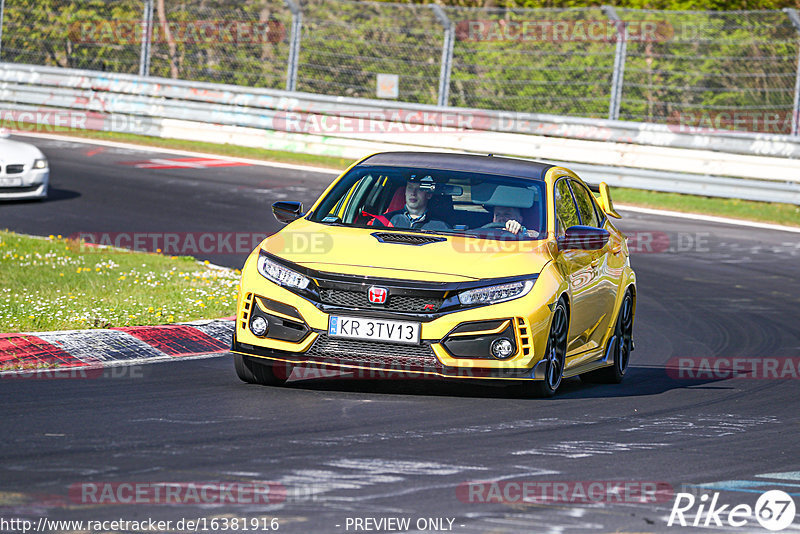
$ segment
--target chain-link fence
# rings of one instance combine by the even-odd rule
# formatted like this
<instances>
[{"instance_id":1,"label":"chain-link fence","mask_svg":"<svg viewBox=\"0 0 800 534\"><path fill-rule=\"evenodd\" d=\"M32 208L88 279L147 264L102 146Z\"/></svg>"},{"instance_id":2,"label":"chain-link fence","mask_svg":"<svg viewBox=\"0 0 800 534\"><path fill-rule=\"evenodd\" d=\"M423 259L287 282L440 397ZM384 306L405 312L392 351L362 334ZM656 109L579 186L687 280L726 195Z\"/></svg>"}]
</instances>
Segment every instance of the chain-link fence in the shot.
<instances>
[{"instance_id":1,"label":"chain-link fence","mask_svg":"<svg viewBox=\"0 0 800 534\"><path fill-rule=\"evenodd\" d=\"M298 65L297 90L309 92L356 97L375 97L377 93L377 74L383 73L398 76L397 93L399 101L436 104L437 100L444 28L433 10L428 6L409 4L392 4L339 0L324 0L302 3L302 32Z\"/></svg>"},{"instance_id":2,"label":"chain-link fence","mask_svg":"<svg viewBox=\"0 0 800 534\"><path fill-rule=\"evenodd\" d=\"M679 121L727 125L734 129L753 129L779 133L791 133L791 122L798 71L798 32L787 13L776 11L726 12L670 12L618 10L624 21L653 20L671 31L664 39L651 42L628 42L620 118L658 123ZM769 125L768 121L777 121L781 124Z\"/></svg>"},{"instance_id":3,"label":"chain-link fence","mask_svg":"<svg viewBox=\"0 0 800 534\"><path fill-rule=\"evenodd\" d=\"M573 9L477 9L447 8L447 15L454 23L456 30L449 104L458 106L593 117L606 117L608 110L616 45L605 33L598 39L581 38L581 28L594 21L599 21L605 30L608 19L599 8Z\"/></svg>"},{"instance_id":4,"label":"chain-link fence","mask_svg":"<svg viewBox=\"0 0 800 534\"><path fill-rule=\"evenodd\" d=\"M800 103L799 59L800 47L800 19L795 11L681 12L603 8L536 9L468 8L342 0L35 0L0 0L2 19L0 61L57 66L291 90L340 96L396 99L403 102L676 124L731 130L797 133L797 110Z\"/></svg>"}]
</instances>

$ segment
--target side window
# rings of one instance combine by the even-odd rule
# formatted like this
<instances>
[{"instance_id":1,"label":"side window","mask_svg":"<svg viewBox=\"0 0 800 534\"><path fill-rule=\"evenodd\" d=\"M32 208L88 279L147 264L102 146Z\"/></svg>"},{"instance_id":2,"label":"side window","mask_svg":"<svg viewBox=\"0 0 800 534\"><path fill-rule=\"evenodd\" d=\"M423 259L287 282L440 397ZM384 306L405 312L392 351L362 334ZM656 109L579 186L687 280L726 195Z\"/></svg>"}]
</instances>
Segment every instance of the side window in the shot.
<instances>
[{"instance_id":1,"label":"side window","mask_svg":"<svg viewBox=\"0 0 800 534\"><path fill-rule=\"evenodd\" d=\"M566 229L572 226L579 225L580 221L575 204L566 179L559 179L555 185L555 198L557 226L557 235L563 236Z\"/></svg>"},{"instance_id":2,"label":"side window","mask_svg":"<svg viewBox=\"0 0 800 534\"><path fill-rule=\"evenodd\" d=\"M582 225L594 227L599 227L599 221L595 210L593 201L591 197L591 193L584 187L576 181L571 180L570 183L576 202L580 216Z\"/></svg>"}]
</instances>

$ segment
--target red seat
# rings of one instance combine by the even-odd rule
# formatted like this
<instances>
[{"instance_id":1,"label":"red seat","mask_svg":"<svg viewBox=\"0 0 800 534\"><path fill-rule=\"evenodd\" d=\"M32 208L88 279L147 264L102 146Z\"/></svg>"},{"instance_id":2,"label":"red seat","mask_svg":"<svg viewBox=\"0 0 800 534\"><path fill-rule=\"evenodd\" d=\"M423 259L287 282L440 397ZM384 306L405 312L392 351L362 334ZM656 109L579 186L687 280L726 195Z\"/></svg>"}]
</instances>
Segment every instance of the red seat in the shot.
<instances>
[{"instance_id":1,"label":"red seat","mask_svg":"<svg viewBox=\"0 0 800 534\"><path fill-rule=\"evenodd\" d=\"M405 205L405 185L404 185L397 188L388 206L384 211L383 214L385 214L402 209ZM368 226L373 226L375 220L374 218L367 223Z\"/></svg>"},{"instance_id":2,"label":"red seat","mask_svg":"<svg viewBox=\"0 0 800 534\"><path fill-rule=\"evenodd\" d=\"M395 192L387 208L383 214L402 209L405 205L405 185L399 187Z\"/></svg>"}]
</instances>

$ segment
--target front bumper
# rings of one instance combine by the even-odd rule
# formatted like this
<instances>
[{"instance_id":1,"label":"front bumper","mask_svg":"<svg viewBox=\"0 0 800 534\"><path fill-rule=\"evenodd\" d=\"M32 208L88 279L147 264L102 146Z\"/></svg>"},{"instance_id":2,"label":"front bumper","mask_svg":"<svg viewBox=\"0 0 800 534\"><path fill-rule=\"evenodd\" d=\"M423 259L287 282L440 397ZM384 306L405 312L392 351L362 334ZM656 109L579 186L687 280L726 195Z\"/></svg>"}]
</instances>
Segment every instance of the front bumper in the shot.
<instances>
[{"instance_id":1,"label":"front bumper","mask_svg":"<svg viewBox=\"0 0 800 534\"><path fill-rule=\"evenodd\" d=\"M43 169L29 169L22 173L8 175L4 173L0 175L0 200L32 199L43 198L47 196L49 184L49 168Z\"/></svg>"},{"instance_id":2,"label":"front bumper","mask_svg":"<svg viewBox=\"0 0 800 534\"><path fill-rule=\"evenodd\" d=\"M545 350L550 317L549 306L532 306L538 297L533 294L508 302L446 313L417 314L413 313L389 313L385 310L327 306L314 302L267 282L258 283L259 294L247 291L249 284L243 279L232 348L233 352L258 358L289 373L294 366L308 367L350 373L366 378L440 378L522 380L543 379L544 371L541 360ZM328 336L328 320L331 315L420 322L420 344L407 344ZM495 358L489 353L490 342L500 337L510 339L514 347L513 355L503 360ZM249 326L257 316L267 322L267 334L257 337Z\"/></svg>"}]
</instances>

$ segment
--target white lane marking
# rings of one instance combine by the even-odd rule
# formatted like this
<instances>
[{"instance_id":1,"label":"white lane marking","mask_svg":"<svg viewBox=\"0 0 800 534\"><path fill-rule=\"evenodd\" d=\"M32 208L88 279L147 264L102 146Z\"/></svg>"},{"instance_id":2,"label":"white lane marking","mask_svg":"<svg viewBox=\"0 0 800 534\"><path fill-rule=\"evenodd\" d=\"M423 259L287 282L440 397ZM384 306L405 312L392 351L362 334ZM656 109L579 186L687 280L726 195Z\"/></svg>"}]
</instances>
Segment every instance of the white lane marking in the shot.
<instances>
[{"instance_id":1,"label":"white lane marking","mask_svg":"<svg viewBox=\"0 0 800 534\"><path fill-rule=\"evenodd\" d=\"M665 210L618 204L615 204L615 208L624 211L662 216L695 220L741 226L770 230L777 231L783 231L795 233L800 233L800 227L795 227L766 223L714 216Z\"/></svg>"},{"instance_id":2,"label":"white lane marking","mask_svg":"<svg viewBox=\"0 0 800 534\"><path fill-rule=\"evenodd\" d=\"M746 432L752 427L765 424L776 424L780 423L779 419L773 416L743 417L733 414L722 414L718 415L699 415L693 420L686 416L670 416L644 421L635 426L628 428L621 428L619 432L632 432L643 431L656 434L667 435L678 435L682 437L722 437Z\"/></svg>"},{"instance_id":3,"label":"white lane marking","mask_svg":"<svg viewBox=\"0 0 800 534\"><path fill-rule=\"evenodd\" d=\"M208 153L196 152L184 150L155 147L108 141L70 137L48 134L27 132L19 134L14 132L14 136L25 137L30 137L96 145L117 148L121 148L141 152L150 152L197 157L225 159L231 161L261 166L304 171L325 174L340 175L344 169L334 169L323 167L275 162Z\"/></svg>"},{"instance_id":4,"label":"white lane marking","mask_svg":"<svg viewBox=\"0 0 800 534\"><path fill-rule=\"evenodd\" d=\"M122 143L89 139L82 139L66 136L25 132L14 136L23 136L91 144L147 152L158 152L167 154L184 155L202 157L223 158L234 161L269 167L298 170L326 174L339 175L344 170L276 162L270 162L254 159L225 156L217 154L144 146ZM748 221L730 218L641 207L619 204L615 204L616 208L625 211L679 218L758 228L768 230L793 232L800 233L800 228L752 221Z\"/></svg>"},{"instance_id":5,"label":"white lane marking","mask_svg":"<svg viewBox=\"0 0 800 534\"><path fill-rule=\"evenodd\" d=\"M445 464L434 462L427 462L377 459L348 459L331 460L327 465L338 468L362 471L367 471L372 474L387 473L398 475L447 475L456 474L466 470L486 470L486 467L464 466Z\"/></svg>"},{"instance_id":6,"label":"white lane marking","mask_svg":"<svg viewBox=\"0 0 800 534\"><path fill-rule=\"evenodd\" d=\"M597 455L611 455L620 452L624 452L638 450L650 450L669 445L665 443L620 443L601 441L571 441L512 452L513 455L533 455L558 456L572 459L581 458L585 458Z\"/></svg>"},{"instance_id":7,"label":"white lane marking","mask_svg":"<svg viewBox=\"0 0 800 534\"><path fill-rule=\"evenodd\" d=\"M800 480L800 471L792 471L788 472L768 473L754 475L757 478L767 478L783 480Z\"/></svg>"}]
</instances>

